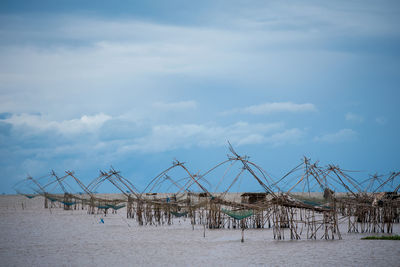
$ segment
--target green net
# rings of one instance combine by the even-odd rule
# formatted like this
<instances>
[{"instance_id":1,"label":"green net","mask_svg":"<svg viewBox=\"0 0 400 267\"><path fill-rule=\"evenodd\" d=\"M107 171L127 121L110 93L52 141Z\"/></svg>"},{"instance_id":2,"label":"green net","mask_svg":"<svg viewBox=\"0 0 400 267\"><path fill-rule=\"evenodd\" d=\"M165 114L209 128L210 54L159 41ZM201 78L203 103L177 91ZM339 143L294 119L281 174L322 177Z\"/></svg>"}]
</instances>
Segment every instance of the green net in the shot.
<instances>
[{"instance_id":1,"label":"green net","mask_svg":"<svg viewBox=\"0 0 400 267\"><path fill-rule=\"evenodd\" d=\"M302 200L303 203L308 205L315 206L321 206L321 203L316 202L307 200Z\"/></svg>"},{"instance_id":2,"label":"green net","mask_svg":"<svg viewBox=\"0 0 400 267\"><path fill-rule=\"evenodd\" d=\"M327 209L332 209L332 207L324 205L321 203L315 202L313 201L303 200L300 202L304 202L302 203L316 207L321 207Z\"/></svg>"},{"instance_id":3,"label":"green net","mask_svg":"<svg viewBox=\"0 0 400 267\"><path fill-rule=\"evenodd\" d=\"M70 202L62 201L60 202L67 206L71 206L76 204L76 202Z\"/></svg>"},{"instance_id":4,"label":"green net","mask_svg":"<svg viewBox=\"0 0 400 267\"><path fill-rule=\"evenodd\" d=\"M52 202L56 202L57 200L57 199L49 197L46 198L48 199Z\"/></svg>"},{"instance_id":5,"label":"green net","mask_svg":"<svg viewBox=\"0 0 400 267\"><path fill-rule=\"evenodd\" d=\"M224 209L221 209L222 212L227 215L233 218L238 220L242 220L243 219L253 215L253 210L242 210L232 211Z\"/></svg>"},{"instance_id":6,"label":"green net","mask_svg":"<svg viewBox=\"0 0 400 267\"><path fill-rule=\"evenodd\" d=\"M106 204L106 206L115 210L121 209L121 208L125 207L125 204L118 205Z\"/></svg>"}]
</instances>

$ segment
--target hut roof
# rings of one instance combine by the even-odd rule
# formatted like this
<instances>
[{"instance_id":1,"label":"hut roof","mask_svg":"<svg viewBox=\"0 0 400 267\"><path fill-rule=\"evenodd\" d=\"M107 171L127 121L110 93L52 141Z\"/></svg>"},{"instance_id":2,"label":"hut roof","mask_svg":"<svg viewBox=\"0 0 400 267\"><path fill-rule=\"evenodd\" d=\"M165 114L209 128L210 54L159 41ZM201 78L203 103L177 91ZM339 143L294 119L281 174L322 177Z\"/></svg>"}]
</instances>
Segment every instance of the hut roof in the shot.
<instances>
[{"instance_id":1,"label":"hut roof","mask_svg":"<svg viewBox=\"0 0 400 267\"><path fill-rule=\"evenodd\" d=\"M241 197L260 197L265 196L269 194L268 192L246 192L242 194Z\"/></svg>"}]
</instances>

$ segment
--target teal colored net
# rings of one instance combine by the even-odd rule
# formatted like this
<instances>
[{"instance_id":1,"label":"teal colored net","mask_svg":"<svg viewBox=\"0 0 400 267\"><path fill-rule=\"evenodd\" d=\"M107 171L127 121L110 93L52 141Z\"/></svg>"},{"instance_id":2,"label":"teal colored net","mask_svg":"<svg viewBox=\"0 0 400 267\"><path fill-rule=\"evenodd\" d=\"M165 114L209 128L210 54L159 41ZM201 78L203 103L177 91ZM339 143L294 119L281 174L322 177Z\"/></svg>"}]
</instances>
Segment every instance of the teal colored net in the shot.
<instances>
[{"instance_id":1,"label":"teal colored net","mask_svg":"<svg viewBox=\"0 0 400 267\"><path fill-rule=\"evenodd\" d=\"M62 201L60 202L67 206L71 206L76 204L76 202L68 202Z\"/></svg>"},{"instance_id":2,"label":"teal colored net","mask_svg":"<svg viewBox=\"0 0 400 267\"><path fill-rule=\"evenodd\" d=\"M313 202L315 201L302 200L303 203L309 205L316 207L321 207L327 209L332 209L332 207L321 204L323 203Z\"/></svg>"},{"instance_id":3,"label":"teal colored net","mask_svg":"<svg viewBox=\"0 0 400 267\"><path fill-rule=\"evenodd\" d=\"M238 220L242 220L243 219L253 215L253 210L242 210L232 211L224 209L221 209L222 212L227 215L233 218Z\"/></svg>"},{"instance_id":4,"label":"teal colored net","mask_svg":"<svg viewBox=\"0 0 400 267\"><path fill-rule=\"evenodd\" d=\"M48 199L52 202L56 202L57 200L57 199L49 197L46 198Z\"/></svg>"},{"instance_id":5,"label":"teal colored net","mask_svg":"<svg viewBox=\"0 0 400 267\"><path fill-rule=\"evenodd\" d=\"M115 210L121 209L121 208L125 207L125 204L118 205L106 204L106 206Z\"/></svg>"}]
</instances>

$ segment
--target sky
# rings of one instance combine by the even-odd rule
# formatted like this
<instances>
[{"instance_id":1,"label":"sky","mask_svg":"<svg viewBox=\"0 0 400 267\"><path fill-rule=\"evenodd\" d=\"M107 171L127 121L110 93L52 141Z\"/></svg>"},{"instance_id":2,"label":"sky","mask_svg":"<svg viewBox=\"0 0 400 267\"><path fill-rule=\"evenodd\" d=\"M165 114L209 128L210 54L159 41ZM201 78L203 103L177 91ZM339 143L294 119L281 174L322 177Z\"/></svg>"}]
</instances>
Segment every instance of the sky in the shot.
<instances>
[{"instance_id":1,"label":"sky","mask_svg":"<svg viewBox=\"0 0 400 267\"><path fill-rule=\"evenodd\" d=\"M201 174L228 157L228 140L240 155L246 155L277 180L307 157L323 166L333 164L347 170L356 170L355 179L362 181L374 173L387 174L400 169L399 151L400 47L400 5L398 1L312 1L132 1L4 1L0 1L0 193L14 193L13 185L28 175L39 178L53 170L62 176L66 170L73 170L78 178L87 183L112 166L142 190L150 180L176 160L183 161L191 172ZM245 180L237 191L256 191L261 189ZM217 174L207 179L214 185L219 180ZM106 192L114 189L107 184L102 190Z\"/></svg>"}]
</instances>

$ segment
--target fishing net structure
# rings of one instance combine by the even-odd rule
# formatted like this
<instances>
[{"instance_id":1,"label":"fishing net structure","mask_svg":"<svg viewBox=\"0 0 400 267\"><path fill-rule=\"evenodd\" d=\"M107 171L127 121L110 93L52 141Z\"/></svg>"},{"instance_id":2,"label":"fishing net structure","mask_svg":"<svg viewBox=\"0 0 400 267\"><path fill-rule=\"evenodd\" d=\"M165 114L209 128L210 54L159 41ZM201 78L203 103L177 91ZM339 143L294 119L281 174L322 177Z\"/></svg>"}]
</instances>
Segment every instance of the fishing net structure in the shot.
<instances>
[{"instance_id":1,"label":"fishing net structure","mask_svg":"<svg viewBox=\"0 0 400 267\"><path fill-rule=\"evenodd\" d=\"M115 213L120 210L125 211L127 219L135 220L138 226L149 225L171 225L176 220L189 220L192 226L201 225L206 229L241 229L243 242L243 231L248 228L271 229L276 240L291 239L342 239L339 226L345 224L348 232L372 232L393 233L393 225L400 221L400 172L392 172L386 175L373 174L361 182L352 177L356 172L342 169L336 165L320 166L319 162L313 162L305 156L298 165L281 177L274 177L246 156L240 156L229 143L229 153L225 160L203 172L192 172L183 161L174 160L171 165L150 179L143 190L139 190L132 181L122 176L120 172L111 167L109 171L100 171L99 175L88 183L83 183L73 171L67 171L62 175L58 175L53 171L41 177L35 178L29 176L14 186L17 193L30 199L41 196L44 200L44 208L61 208L65 210L85 209L88 214L101 214L105 216L110 212ZM120 193L111 196L97 193L98 189L109 184ZM247 188L256 188L250 192L242 192L243 185Z\"/></svg>"}]
</instances>

